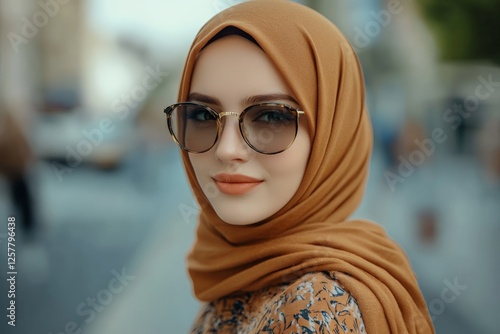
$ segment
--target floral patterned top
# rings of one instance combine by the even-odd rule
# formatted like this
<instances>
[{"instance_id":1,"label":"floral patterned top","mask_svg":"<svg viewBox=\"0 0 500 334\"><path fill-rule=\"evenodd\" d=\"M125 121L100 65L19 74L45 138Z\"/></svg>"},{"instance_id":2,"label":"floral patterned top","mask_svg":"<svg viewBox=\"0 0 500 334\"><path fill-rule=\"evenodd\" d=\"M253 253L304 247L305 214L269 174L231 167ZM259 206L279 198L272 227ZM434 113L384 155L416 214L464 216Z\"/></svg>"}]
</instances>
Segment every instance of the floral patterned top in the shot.
<instances>
[{"instance_id":1,"label":"floral patterned top","mask_svg":"<svg viewBox=\"0 0 500 334\"><path fill-rule=\"evenodd\" d=\"M261 333L273 334L284 333L332 333L336 334L347 333L366 333L362 316L355 298L347 291L343 287L333 274L324 272L306 274L296 281L289 284L271 286L258 291L236 293L205 304L202 308L193 326L192 333L200 334L205 333L236 333L240 334Z\"/></svg>"}]
</instances>

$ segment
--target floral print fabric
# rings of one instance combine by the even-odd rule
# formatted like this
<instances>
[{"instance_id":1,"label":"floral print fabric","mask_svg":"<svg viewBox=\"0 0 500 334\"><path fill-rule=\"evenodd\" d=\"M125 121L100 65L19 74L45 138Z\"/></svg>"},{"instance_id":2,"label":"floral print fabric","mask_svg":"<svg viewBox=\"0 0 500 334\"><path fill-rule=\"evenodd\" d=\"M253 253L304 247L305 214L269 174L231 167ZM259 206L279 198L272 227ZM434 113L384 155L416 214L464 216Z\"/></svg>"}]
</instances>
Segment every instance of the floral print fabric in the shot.
<instances>
[{"instance_id":1,"label":"floral print fabric","mask_svg":"<svg viewBox=\"0 0 500 334\"><path fill-rule=\"evenodd\" d=\"M361 313L354 297L338 282L333 274L322 272L307 274L291 284L275 285L255 292L242 292L218 299L203 306L194 325L192 332L197 334L210 333L236 333L240 334L263 333L269 334L288 333L332 333L336 334L347 333L366 333Z\"/></svg>"}]
</instances>

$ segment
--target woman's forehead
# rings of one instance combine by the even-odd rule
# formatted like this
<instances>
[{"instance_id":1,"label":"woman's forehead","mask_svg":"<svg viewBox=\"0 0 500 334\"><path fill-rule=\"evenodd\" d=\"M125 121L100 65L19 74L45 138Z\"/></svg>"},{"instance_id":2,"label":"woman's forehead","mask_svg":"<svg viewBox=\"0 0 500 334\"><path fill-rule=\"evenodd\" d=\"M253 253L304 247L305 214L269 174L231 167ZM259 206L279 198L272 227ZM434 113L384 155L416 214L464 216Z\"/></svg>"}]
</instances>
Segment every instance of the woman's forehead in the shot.
<instances>
[{"instance_id":1,"label":"woman's forehead","mask_svg":"<svg viewBox=\"0 0 500 334\"><path fill-rule=\"evenodd\" d=\"M240 100L252 96L278 94L287 95L295 99L288 85L268 56L255 44L239 36L231 35L217 40L202 50L194 66L190 87L190 94L199 93L223 100L236 99Z\"/></svg>"}]
</instances>

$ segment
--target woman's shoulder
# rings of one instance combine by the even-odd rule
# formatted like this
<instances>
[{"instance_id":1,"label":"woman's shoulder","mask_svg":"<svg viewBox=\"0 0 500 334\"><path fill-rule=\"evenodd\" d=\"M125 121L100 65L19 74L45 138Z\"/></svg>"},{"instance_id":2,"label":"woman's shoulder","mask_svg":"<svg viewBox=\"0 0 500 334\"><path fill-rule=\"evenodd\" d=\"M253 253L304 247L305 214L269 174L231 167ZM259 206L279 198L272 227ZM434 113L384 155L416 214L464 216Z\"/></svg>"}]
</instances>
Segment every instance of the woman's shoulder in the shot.
<instances>
[{"instance_id":1,"label":"woman's shoulder","mask_svg":"<svg viewBox=\"0 0 500 334\"><path fill-rule=\"evenodd\" d=\"M294 332L303 333L317 332L322 333L365 333L361 312L355 299L341 284L332 273L317 272L306 274L290 283L274 302L268 310L266 319L267 325L263 330L267 330L271 333L290 333Z\"/></svg>"}]
</instances>

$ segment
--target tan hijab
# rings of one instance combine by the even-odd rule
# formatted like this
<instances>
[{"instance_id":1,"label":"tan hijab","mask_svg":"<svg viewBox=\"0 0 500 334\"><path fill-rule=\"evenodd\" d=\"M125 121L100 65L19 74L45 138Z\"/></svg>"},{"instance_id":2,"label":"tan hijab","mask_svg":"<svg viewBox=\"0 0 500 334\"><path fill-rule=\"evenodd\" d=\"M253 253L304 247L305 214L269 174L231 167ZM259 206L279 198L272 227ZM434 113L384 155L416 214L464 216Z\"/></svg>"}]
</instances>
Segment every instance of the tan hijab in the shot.
<instances>
[{"instance_id":1,"label":"tan hijab","mask_svg":"<svg viewBox=\"0 0 500 334\"><path fill-rule=\"evenodd\" d=\"M302 5L282 0L258 0L246 2L223 11L212 19L200 30L189 51L180 86L178 101L185 101L188 95L193 68L198 54L211 38L226 27L233 26L251 35L273 62L288 84L308 117L312 142L310 160L300 187L287 205L263 222L246 226L236 226L225 223L215 213L197 182L187 154L183 152L183 159L190 183L201 208L196 242L188 257L188 266L196 297L203 301L211 301L237 291L253 291L269 285L289 282L309 272L331 271L358 301L368 333L433 333L432 324L413 272L405 255L399 247L387 237L383 229L374 223L363 221L347 221L362 199L369 166L372 143L371 126L365 104L364 83L360 66L351 46L332 23L316 12Z\"/></svg>"}]
</instances>

